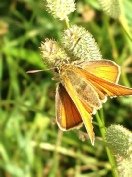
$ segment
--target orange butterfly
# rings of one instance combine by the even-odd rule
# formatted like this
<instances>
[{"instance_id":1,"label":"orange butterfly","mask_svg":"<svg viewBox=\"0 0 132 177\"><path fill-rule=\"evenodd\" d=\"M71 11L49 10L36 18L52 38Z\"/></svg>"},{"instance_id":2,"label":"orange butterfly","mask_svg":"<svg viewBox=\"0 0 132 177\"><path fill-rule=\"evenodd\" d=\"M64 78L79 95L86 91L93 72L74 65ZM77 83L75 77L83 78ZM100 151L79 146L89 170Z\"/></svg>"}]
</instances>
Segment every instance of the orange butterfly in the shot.
<instances>
[{"instance_id":1,"label":"orange butterfly","mask_svg":"<svg viewBox=\"0 0 132 177\"><path fill-rule=\"evenodd\" d=\"M55 63L55 75L54 79L59 79L60 82L57 88L56 93L56 117L57 123L61 129L65 131L68 130L80 127L84 123L86 129L93 146L95 137L93 131L92 120L92 116L96 111L102 107L102 103L106 102L107 96L114 97L119 96L132 95L132 89L117 84L120 74L120 67L115 63L111 61L107 60L86 61L84 62L74 62L70 63L66 61L62 60L57 60Z\"/></svg>"}]
</instances>

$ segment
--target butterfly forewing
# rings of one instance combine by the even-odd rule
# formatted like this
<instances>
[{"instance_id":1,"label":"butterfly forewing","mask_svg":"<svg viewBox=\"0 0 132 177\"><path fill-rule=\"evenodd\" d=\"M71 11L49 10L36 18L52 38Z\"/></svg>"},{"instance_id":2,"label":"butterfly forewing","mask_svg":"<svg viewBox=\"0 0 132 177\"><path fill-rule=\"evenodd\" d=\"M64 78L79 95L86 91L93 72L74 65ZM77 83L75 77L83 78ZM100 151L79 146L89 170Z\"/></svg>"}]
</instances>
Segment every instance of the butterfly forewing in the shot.
<instances>
[{"instance_id":1,"label":"butterfly forewing","mask_svg":"<svg viewBox=\"0 0 132 177\"><path fill-rule=\"evenodd\" d=\"M120 96L132 95L132 89L130 88L125 87L120 85L104 79L100 78L93 74L88 71L87 71L83 69L79 69L79 73L81 70L83 77L85 77L87 80L88 81L93 84L94 87L98 88L101 92L106 94L111 97Z\"/></svg>"},{"instance_id":2,"label":"butterfly forewing","mask_svg":"<svg viewBox=\"0 0 132 177\"><path fill-rule=\"evenodd\" d=\"M100 78L113 82L117 83L120 75L120 68L115 62L107 60L100 60L96 61L92 61L84 62L80 65L82 69L84 69L89 72Z\"/></svg>"}]
</instances>

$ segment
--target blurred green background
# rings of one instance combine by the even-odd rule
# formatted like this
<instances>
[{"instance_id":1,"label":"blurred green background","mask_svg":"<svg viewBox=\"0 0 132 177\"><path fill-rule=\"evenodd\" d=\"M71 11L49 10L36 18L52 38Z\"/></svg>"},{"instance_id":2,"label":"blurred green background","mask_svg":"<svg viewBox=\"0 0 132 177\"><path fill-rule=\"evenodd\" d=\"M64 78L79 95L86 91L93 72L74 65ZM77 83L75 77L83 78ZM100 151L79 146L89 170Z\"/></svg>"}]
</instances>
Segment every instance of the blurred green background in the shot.
<instances>
[{"instance_id":1,"label":"blurred green background","mask_svg":"<svg viewBox=\"0 0 132 177\"><path fill-rule=\"evenodd\" d=\"M46 69L43 63L39 49L41 41L44 41L45 38L51 38L60 41L63 31L66 27L65 22L54 19L46 10L44 0L9 0L0 2L0 177L87 177L101 177L112 176L108 160L103 143L98 139L100 132L98 126L94 124L94 130L97 136L94 148L88 139L82 142L82 133L77 130L66 132L61 132L56 124L55 117L55 94L56 82L51 80L52 76L50 71L33 74L26 74L26 71L36 69ZM102 53L103 58L112 60L121 66L122 72L119 83L126 86L132 86L132 40L127 35L125 31L132 35L132 0L125 0L121 1L123 9L124 17L122 20L123 27L118 20L113 20L102 12L96 0L76 1L77 6L77 10L70 15L70 24L76 24L84 27L92 33L98 44ZM106 122L106 127L112 124L120 124L131 130L132 128L132 97L120 97L122 98L110 99L103 106L103 108L99 114L103 114ZM92 120L97 121L94 115ZM83 126L81 131L85 131Z\"/></svg>"}]
</instances>

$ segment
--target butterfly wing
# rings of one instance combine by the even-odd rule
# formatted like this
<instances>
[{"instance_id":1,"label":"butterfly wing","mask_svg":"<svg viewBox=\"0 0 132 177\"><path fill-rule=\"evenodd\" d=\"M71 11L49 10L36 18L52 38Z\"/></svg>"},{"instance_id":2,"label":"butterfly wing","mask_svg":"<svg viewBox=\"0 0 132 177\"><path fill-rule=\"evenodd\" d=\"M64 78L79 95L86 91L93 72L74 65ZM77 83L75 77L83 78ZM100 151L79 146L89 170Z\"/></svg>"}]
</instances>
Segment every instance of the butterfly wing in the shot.
<instances>
[{"instance_id":1,"label":"butterfly wing","mask_svg":"<svg viewBox=\"0 0 132 177\"><path fill-rule=\"evenodd\" d=\"M121 96L132 95L132 88L128 88L124 86L117 84L113 82L110 81L112 80L107 80L103 78L101 78L97 76L90 72L83 69L79 68L79 71L77 72L81 72L80 75L86 78L88 82L90 82L93 86L94 88L99 90L102 94L105 94L111 97ZM108 73L107 74L107 75L111 75L111 72L110 72Z\"/></svg>"},{"instance_id":2,"label":"butterfly wing","mask_svg":"<svg viewBox=\"0 0 132 177\"><path fill-rule=\"evenodd\" d=\"M91 141L92 145L94 145L94 140L95 138L93 130L92 121L91 113L93 112L93 108L89 107L89 105L83 104L79 98L75 88L73 85L72 80L68 77L67 76L67 71L65 74L61 75L61 79L63 80L63 85L64 85L63 89L65 87L68 94L72 100L74 104L75 106L76 104L77 111L78 111L85 126L88 134ZM67 102L66 104L66 108L68 106ZM66 119L68 118L67 116Z\"/></svg>"},{"instance_id":3,"label":"butterfly wing","mask_svg":"<svg viewBox=\"0 0 132 177\"><path fill-rule=\"evenodd\" d=\"M97 61L92 61L84 62L80 65L79 66L89 72L100 78L113 82L117 83L119 79L120 73L120 69L119 64L118 66L115 62L108 60L95 60Z\"/></svg>"},{"instance_id":4,"label":"butterfly wing","mask_svg":"<svg viewBox=\"0 0 132 177\"><path fill-rule=\"evenodd\" d=\"M101 108L102 107L102 103L101 101L105 102L106 101L106 97L97 87L96 90L88 79L86 79L80 71L81 69L78 68L74 66L70 68L68 68L65 72L67 77L70 83L71 81L72 85L72 86L77 95L78 99L80 99L80 100L83 104L89 106L87 107L91 107L96 110ZM94 110L90 109L92 110L87 111L92 114Z\"/></svg>"},{"instance_id":5,"label":"butterfly wing","mask_svg":"<svg viewBox=\"0 0 132 177\"><path fill-rule=\"evenodd\" d=\"M56 116L57 123L62 130L68 130L76 128L80 126L81 126L82 122L82 119L80 114L77 109L77 108L72 100L66 90L61 83L60 83L57 88L56 93L56 112L57 118Z\"/></svg>"},{"instance_id":6,"label":"butterfly wing","mask_svg":"<svg viewBox=\"0 0 132 177\"><path fill-rule=\"evenodd\" d=\"M111 97L122 96L132 95L132 89L121 85L110 82L99 78L96 82L94 80L93 85L96 85L97 88L101 90L103 90L103 92L107 94L107 95Z\"/></svg>"}]
</instances>

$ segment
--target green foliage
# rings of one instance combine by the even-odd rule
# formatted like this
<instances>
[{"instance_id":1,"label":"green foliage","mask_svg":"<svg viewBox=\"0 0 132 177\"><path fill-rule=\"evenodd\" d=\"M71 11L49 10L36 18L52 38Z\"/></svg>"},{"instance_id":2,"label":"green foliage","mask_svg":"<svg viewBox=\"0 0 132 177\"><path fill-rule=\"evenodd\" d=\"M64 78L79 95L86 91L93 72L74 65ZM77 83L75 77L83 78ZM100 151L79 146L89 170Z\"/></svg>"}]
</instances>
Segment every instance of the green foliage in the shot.
<instances>
[{"instance_id":1,"label":"green foliage","mask_svg":"<svg viewBox=\"0 0 132 177\"><path fill-rule=\"evenodd\" d=\"M53 74L46 70L40 73L29 75L25 71L36 69L47 69L42 60L39 48L41 42L46 38L51 38L61 42L62 37L62 33L66 26L64 22L53 18L47 11L45 6L46 2L42 0L2 1L0 4L0 13L1 17L0 24L0 107L0 177L5 177L9 176L14 177L52 177L77 176L81 177L90 176L112 176L111 169L105 150L104 145L100 137L99 129L95 121L94 129L96 136L95 146L91 147L89 140L81 141L76 130L62 133L57 126L55 120L55 107L54 103L55 87L55 83L51 79ZM131 0L125 0L121 3L123 10L123 18L120 19L121 24L116 21L112 21L109 17L104 15L99 9L98 1L88 0L84 2L77 0L77 10L69 16L70 23L82 26L92 34L96 40L104 58L113 60L117 63L122 66L122 73L120 83L127 86L132 85L131 68L132 44L130 40L131 36L132 23L131 16L131 9L132 5ZM117 123L123 125L130 130L132 126L131 120L132 102L132 97L122 97L116 99L108 100L103 109L99 112L101 117L105 118L106 126ZM85 13L89 16L90 11L87 9L91 9L95 17L90 19L88 22L83 18ZM80 7L83 9L79 12Z\"/></svg>"}]
</instances>

